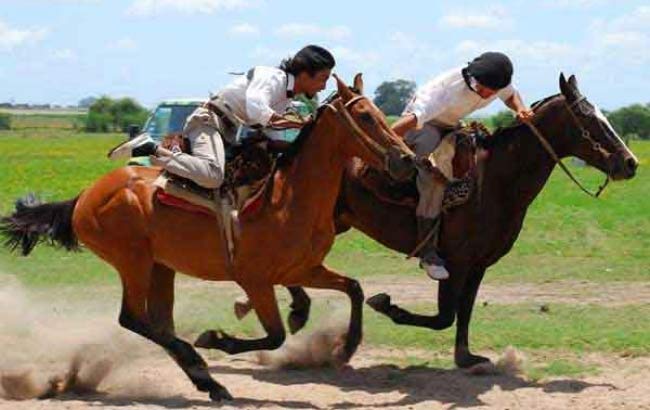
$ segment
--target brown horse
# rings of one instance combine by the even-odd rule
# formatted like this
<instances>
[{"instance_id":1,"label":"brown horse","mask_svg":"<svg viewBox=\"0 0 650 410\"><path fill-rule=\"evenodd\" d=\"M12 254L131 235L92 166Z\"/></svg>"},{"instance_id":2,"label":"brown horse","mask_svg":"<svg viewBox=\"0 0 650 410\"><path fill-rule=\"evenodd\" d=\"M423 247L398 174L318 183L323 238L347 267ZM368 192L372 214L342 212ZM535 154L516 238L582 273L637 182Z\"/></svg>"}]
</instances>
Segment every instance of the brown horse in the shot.
<instances>
[{"instance_id":1,"label":"brown horse","mask_svg":"<svg viewBox=\"0 0 650 410\"><path fill-rule=\"evenodd\" d=\"M229 263L223 236L214 217L181 211L159 203L155 198L153 182L160 173L159 169L139 167L122 168L105 175L74 199L66 202L37 205L19 204L14 215L2 219L2 229L10 237L6 245L15 250L19 245L27 255L43 235L71 250L80 241L117 270L122 281L123 297L119 323L124 327L162 346L178 364L199 390L208 392L213 400L231 399L229 392L209 375L205 362L190 344L175 335L172 315L175 271L179 271L198 278L214 281L234 281L240 285L250 299L268 336L250 340L238 339L223 332L205 331L194 344L198 347L219 349L231 354L254 350L278 348L286 338L272 285L297 286L333 289L345 292L351 300L351 316L346 339L338 354L341 361L348 361L361 341L363 294L359 283L325 267L322 262L334 242L335 231L333 216L345 166L349 159L357 156L378 169L385 169L393 175L405 177L413 172L413 154L387 124L384 116L368 99L353 92L337 78L339 98L321 109L310 130L304 130L299 138L300 150L277 171L266 205L254 217L240 221L240 232L233 260ZM355 79L355 87L362 88L359 74Z\"/></svg>"},{"instance_id":2,"label":"brown horse","mask_svg":"<svg viewBox=\"0 0 650 410\"><path fill-rule=\"evenodd\" d=\"M478 190L469 202L446 213L443 221L440 246L451 275L449 280L439 282L438 314L433 316L414 314L391 303L390 295L380 294L368 299L366 303L398 324L430 328L436 330L449 328L457 318L457 327L454 358L457 366L465 368L490 360L470 353L468 328L476 295L486 269L494 264L511 249L520 232L527 209L546 183L556 163L526 125L520 124L496 132L488 143L478 167L480 173ZM600 110L589 102L579 91L575 77L571 76L567 82L562 74L560 80L561 93L534 105L535 117L534 122L560 158L571 156L578 157L615 180L633 178L639 162L618 136ZM363 165L356 161L351 161L346 170L337 208L336 220L338 233L354 227L386 246L402 253L410 253L416 246L416 225L414 207L402 206L387 202L367 189L360 174ZM293 316L301 318L301 323L306 322L309 311L309 297L301 288L290 288Z\"/></svg>"}]
</instances>

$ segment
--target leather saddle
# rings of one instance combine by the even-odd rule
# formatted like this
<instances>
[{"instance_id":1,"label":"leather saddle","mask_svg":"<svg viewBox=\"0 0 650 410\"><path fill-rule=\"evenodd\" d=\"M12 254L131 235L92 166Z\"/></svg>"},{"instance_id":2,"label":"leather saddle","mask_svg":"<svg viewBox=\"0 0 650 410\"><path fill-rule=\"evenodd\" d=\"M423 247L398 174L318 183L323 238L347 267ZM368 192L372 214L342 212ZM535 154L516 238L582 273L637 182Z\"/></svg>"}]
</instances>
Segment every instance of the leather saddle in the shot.
<instances>
[{"instance_id":1,"label":"leather saddle","mask_svg":"<svg viewBox=\"0 0 650 410\"><path fill-rule=\"evenodd\" d=\"M161 203L200 213L220 213L225 202L237 212L239 217L251 216L262 208L264 193L268 184L272 183L272 176L276 160L266 147L265 141L261 139L251 139L240 145L226 145L226 169L224 181L218 189L211 189L205 188L188 179L164 171L155 183L158 188L157 197ZM164 140L163 146L173 149L174 145L184 152L188 152L189 144L177 135L171 135Z\"/></svg>"},{"instance_id":2,"label":"leather saddle","mask_svg":"<svg viewBox=\"0 0 650 410\"><path fill-rule=\"evenodd\" d=\"M455 131L456 139L456 155L453 161L454 177L447 185L443 201L442 208L444 212L468 202L477 185L477 145L489 138L489 131L480 123L474 122L469 125ZM415 179L404 182L398 182L394 180L385 172L376 170L364 164L358 170L359 179L362 185L382 200L397 205L412 207L416 207L419 200L419 195Z\"/></svg>"}]
</instances>

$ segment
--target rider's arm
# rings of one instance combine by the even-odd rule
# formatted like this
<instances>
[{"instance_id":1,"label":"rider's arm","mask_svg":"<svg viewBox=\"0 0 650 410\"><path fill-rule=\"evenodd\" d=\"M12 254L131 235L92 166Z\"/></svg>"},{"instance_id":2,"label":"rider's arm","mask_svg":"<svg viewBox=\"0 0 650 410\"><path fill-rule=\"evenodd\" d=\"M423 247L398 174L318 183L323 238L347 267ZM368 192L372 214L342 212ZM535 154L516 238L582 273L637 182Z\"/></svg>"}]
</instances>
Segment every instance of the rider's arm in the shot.
<instances>
[{"instance_id":1,"label":"rider's arm","mask_svg":"<svg viewBox=\"0 0 650 410\"><path fill-rule=\"evenodd\" d=\"M258 124L264 127L291 128L299 128L305 125L301 122L293 121L276 112L271 106L271 102L278 99L278 95L284 95L286 91L284 79L276 72L268 73L264 71L255 72L246 92L246 109L248 118L251 124Z\"/></svg>"},{"instance_id":2,"label":"rider's arm","mask_svg":"<svg viewBox=\"0 0 650 410\"><path fill-rule=\"evenodd\" d=\"M435 118L442 113L447 105L448 94L446 90L439 84L432 82L417 90L415 95L407 105L401 117L397 122L393 124L392 129L399 135L403 137L409 130L422 127L423 124Z\"/></svg>"},{"instance_id":3,"label":"rider's arm","mask_svg":"<svg viewBox=\"0 0 650 410\"><path fill-rule=\"evenodd\" d=\"M409 130L414 129L417 125L417 119L414 113L404 113L392 126L392 128L395 133L401 137L403 137Z\"/></svg>"},{"instance_id":4,"label":"rider's arm","mask_svg":"<svg viewBox=\"0 0 650 410\"><path fill-rule=\"evenodd\" d=\"M499 96L507 107L509 107L516 115L519 120L524 122L530 120L534 115L532 111L526 105L523 101L518 91L511 85L510 85L499 92L500 94Z\"/></svg>"},{"instance_id":5,"label":"rider's arm","mask_svg":"<svg viewBox=\"0 0 650 410\"><path fill-rule=\"evenodd\" d=\"M271 103L273 96L280 92L284 92L284 80L279 76L274 73L269 73L262 71L258 72L256 71L247 88L246 93L246 114L251 124L258 124L264 127L268 126L270 121L278 119L282 117L271 108Z\"/></svg>"}]
</instances>

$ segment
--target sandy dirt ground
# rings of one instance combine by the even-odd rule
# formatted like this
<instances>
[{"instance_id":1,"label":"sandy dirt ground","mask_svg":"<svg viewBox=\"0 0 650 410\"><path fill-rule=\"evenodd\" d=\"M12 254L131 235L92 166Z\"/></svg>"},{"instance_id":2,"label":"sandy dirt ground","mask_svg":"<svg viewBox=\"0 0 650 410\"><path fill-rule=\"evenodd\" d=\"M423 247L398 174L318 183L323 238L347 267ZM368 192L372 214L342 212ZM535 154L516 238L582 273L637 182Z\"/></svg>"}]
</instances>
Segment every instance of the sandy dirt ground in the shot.
<instances>
[{"instance_id":1,"label":"sandy dirt ground","mask_svg":"<svg viewBox=\"0 0 650 410\"><path fill-rule=\"evenodd\" d=\"M156 346L118 328L112 311L107 313L104 303L76 308L76 315L66 315L66 322L61 324L60 306L54 309L41 294L26 290L15 284L0 286L0 409L77 409L98 408L115 409L206 408L323 409L327 408L432 409L486 408L509 409L650 409L650 357L621 357L613 355L589 354L580 358L581 363L598 369L598 373L585 376L550 378L535 382L513 372L502 371L486 375L475 375L461 370L440 368L433 364L408 364L427 363L433 353L415 350L375 348L363 345L348 367L334 369L285 370L260 365L257 356L245 355L226 357L219 354L206 354L212 375L235 396L236 401L219 405L210 401L206 394L197 392L177 366ZM535 302L544 303L597 303L609 305L646 302L650 287L644 283L609 284L605 293L599 284L573 282L560 287L556 284L486 286L481 292L478 302L501 303ZM397 302L422 302L435 300L435 284L423 279L393 280L375 278L363 282L367 297L383 291L394 295ZM80 386L90 387L90 391L70 392L45 400L32 399L47 389L49 379L69 373L71 362L78 362ZM492 352L489 356L496 361L504 353ZM238 291L232 287L226 290L234 295ZM190 281L181 286L194 286Z\"/></svg>"},{"instance_id":2,"label":"sandy dirt ground","mask_svg":"<svg viewBox=\"0 0 650 410\"><path fill-rule=\"evenodd\" d=\"M602 367L599 375L580 378L558 378L535 382L527 381L525 377L505 373L479 376L460 371L424 366L399 366L386 364L386 358L395 353L371 349L363 349L349 367L337 370L280 370L268 369L244 358L226 358L210 361L212 374L236 397L235 401L222 404L220 408L307 409L348 409L352 408L405 409L460 409L464 408L525 409L650 409L650 358L619 358L592 355L585 359ZM115 369L99 386L99 393L67 394L53 399L16 401L0 400L0 409L79 409L94 408L127 409L192 408L196 409L218 407L205 394L197 392L170 360L154 353L151 357L138 359Z\"/></svg>"},{"instance_id":3,"label":"sandy dirt ground","mask_svg":"<svg viewBox=\"0 0 650 410\"><path fill-rule=\"evenodd\" d=\"M477 303L511 304L524 303L536 303L597 304L601 306L617 306L648 303L650 299L650 282L609 282L605 284L585 281L574 281L568 280L545 283L482 284L477 297ZM390 294L394 303L425 303L437 300L437 285L425 277L398 278L397 280L393 277L375 277L362 283L366 297L382 292Z\"/></svg>"}]
</instances>

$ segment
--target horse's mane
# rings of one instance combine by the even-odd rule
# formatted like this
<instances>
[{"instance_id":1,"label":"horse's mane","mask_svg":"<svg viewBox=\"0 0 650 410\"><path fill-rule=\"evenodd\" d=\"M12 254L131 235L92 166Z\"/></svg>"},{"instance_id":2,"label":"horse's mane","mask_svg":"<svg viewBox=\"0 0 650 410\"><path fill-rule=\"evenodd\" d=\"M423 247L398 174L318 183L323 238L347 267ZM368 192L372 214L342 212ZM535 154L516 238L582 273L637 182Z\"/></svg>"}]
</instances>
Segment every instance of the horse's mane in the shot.
<instances>
[{"instance_id":1,"label":"horse's mane","mask_svg":"<svg viewBox=\"0 0 650 410\"><path fill-rule=\"evenodd\" d=\"M288 148L283 151L282 155L278 158L277 169L286 169L292 164L294 159L298 156L304 144L311 134L321 116L321 115L325 108L339 97L339 92L334 92L327 97L326 97L318 107L314 115L314 119L308 124L301 129L298 135ZM354 87L348 87L354 94L361 94L360 90L359 90Z\"/></svg>"},{"instance_id":2,"label":"horse's mane","mask_svg":"<svg viewBox=\"0 0 650 410\"><path fill-rule=\"evenodd\" d=\"M291 165L300 152L307 139L308 139L320 118L321 114L326 105L322 105L317 108L313 121L301 128L299 133L295 140L291 143L289 147L283 151L281 156L278 159L277 165L278 169L285 169Z\"/></svg>"},{"instance_id":3,"label":"horse's mane","mask_svg":"<svg viewBox=\"0 0 650 410\"><path fill-rule=\"evenodd\" d=\"M506 144L510 141L512 134L526 127L526 124L516 120L515 123L509 126L499 127L493 132L491 137L487 140L482 142L481 146L486 149L489 149ZM531 108L535 113L549 102L559 96L561 94L554 94L537 101L536 101L531 104Z\"/></svg>"}]
</instances>

